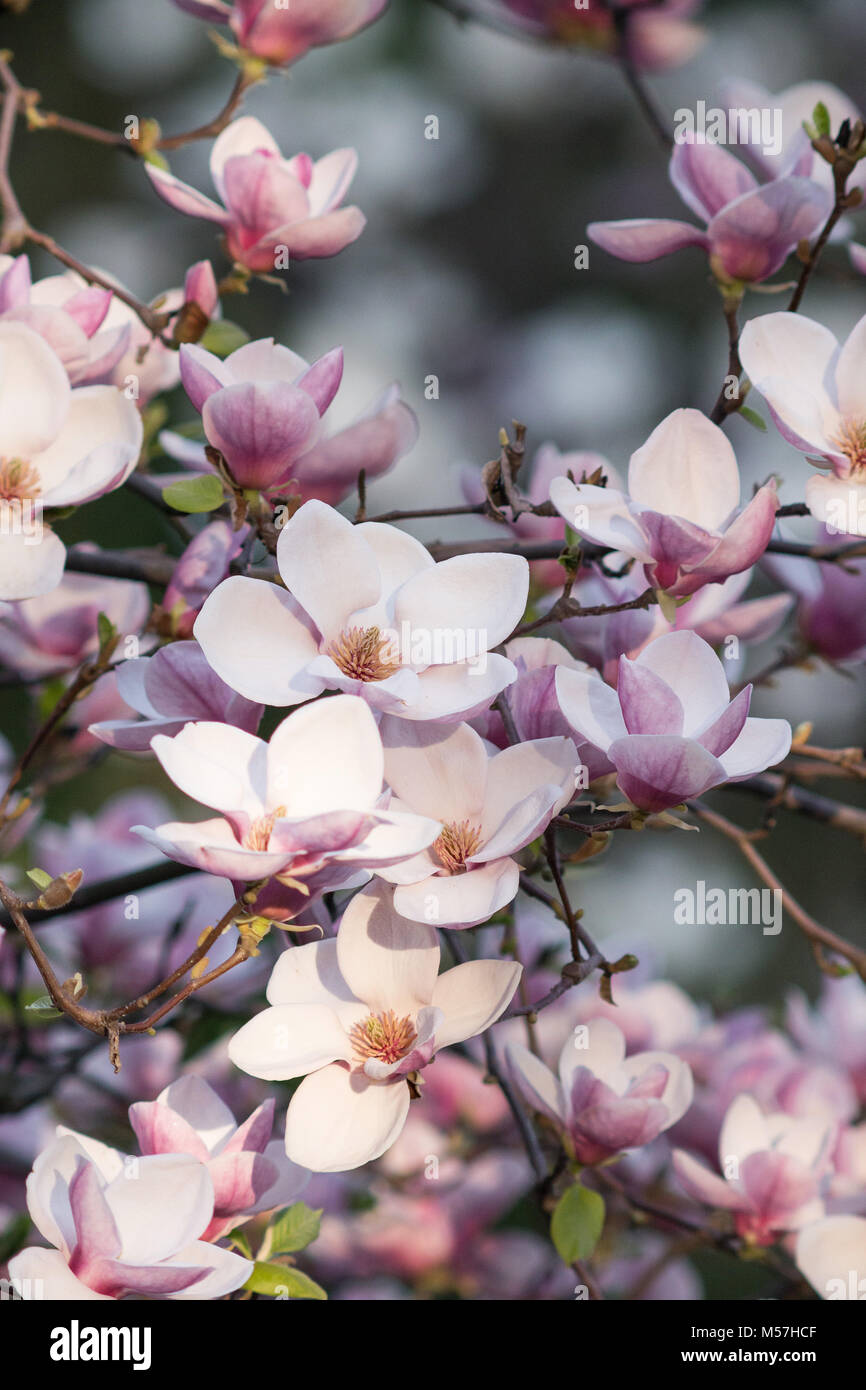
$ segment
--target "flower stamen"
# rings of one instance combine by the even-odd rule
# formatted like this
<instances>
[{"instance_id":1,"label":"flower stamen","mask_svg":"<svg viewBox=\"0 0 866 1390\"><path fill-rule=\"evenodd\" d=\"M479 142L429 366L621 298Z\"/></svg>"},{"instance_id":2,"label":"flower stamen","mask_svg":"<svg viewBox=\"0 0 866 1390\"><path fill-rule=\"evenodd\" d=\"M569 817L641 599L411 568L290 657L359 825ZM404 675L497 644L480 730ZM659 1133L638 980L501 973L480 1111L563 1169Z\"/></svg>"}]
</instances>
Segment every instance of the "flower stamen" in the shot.
<instances>
[{"instance_id":1,"label":"flower stamen","mask_svg":"<svg viewBox=\"0 0 866 1390\"><path fill-rule=\"evenodd\" d=\"M866 421L848 418L843 421L838 435L831 440L839 449L842 454L849 459L853 472L861 472L866 471Z\"/></svg>"},{"instance_id":2,"label":"flower stamen","mask_svg":"<svg viewBox=\"0 0 866 1390\"><path fill-rule=\"evenodd\" d=\"M372 1014L351 1029L349 1035L354 1053L361 1064L372 1057L390 1065L408 1055L417 1039L417 1033L410 1017L397 1018L392 1010L379 1015Z\"/></svg>"},{"instance_id":3,"label":"flower stamen","mask_svg":"<svg viewBox=\"0 0 866 1390\"><path fill-rule=\"evenodd\" d=\"M445 825L439 837L434 841L433 849L447 873L453 875L466 870L466 860L472 856L480 846L482 838L480 828L474 825L468 819L458 823L454 822Z\"/></svg>"},{"instance_id":4,"label":"flower stamen","mask_svg":"<svg viewBox=\"0 0 866 1390\"><path fill-rule=\"evenodd\" d=\"M369 628L353 627L342 632L339 638L329 644L326 651L342 673L350 678L364 682L378 682L386 679L401 668L392 642L384 636L376 625Z\"/></svg>"},{"instance_id":5,"label":"flower stamen","mask_svg":"<svg viewBox=\"0 0 866 1390\"><path fill-rule=\"evenodd\" d=\"M29 461L19 458L0 458L0 498L7 501L18 500L22 501L35 499L41 495L41 485L38 471Z\"/></svg>"},{"instance_id":6,"label":"flower stamen","mask_svg":"<svg viewBox=\"0 0 866 1390\"><path fill-rule=\"evenodd\" d=\"M286 815L286 806L280 806L273 811L252 821L244 839L244 847L258 851L267 851L269 846L270 838L275 821Z\"/></svg>"}]
</instances>

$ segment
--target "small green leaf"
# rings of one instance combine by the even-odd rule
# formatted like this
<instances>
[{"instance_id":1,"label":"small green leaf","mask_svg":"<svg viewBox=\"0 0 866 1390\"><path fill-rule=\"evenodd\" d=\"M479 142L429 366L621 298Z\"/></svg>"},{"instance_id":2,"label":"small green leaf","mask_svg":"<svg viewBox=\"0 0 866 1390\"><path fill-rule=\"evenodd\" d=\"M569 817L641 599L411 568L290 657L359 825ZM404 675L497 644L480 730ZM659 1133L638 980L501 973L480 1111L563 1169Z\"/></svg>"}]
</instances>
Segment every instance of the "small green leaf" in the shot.
<instances>
[{"instance_id":1,"label":"small green leaf","mask_svg":"<svg viewBox=\"0 0 866 1390\"><path fill-rule=\"evenodd\" d=\"M818 136L829 136L831 131L829 111L825 104L819 101L814 108L812 115L812 122Z\"/></svg>"},{"instance_id":2,"label":"small green leaf","mask_svg":"<svg viewBox=\"0 0 866 1390\"><path fill-rule=\"evenodd\" d=\"M201 340L201 346L206 350L221 358L225 357L250 341L248 333L239 325L228 320L216 319L210 322Z\"/></svg>"},{"instance_id":3,"label":"small green leaf","mask_svg":"<svg viewBox=\"0 0 866 1390\"><path fill-rule=\"evenodd\" d=\"M676 620L677 600L672 596L663 590L656 590L656 600L666 621L673 624Z\"/></svg>"},{"instance_id":4,"label":"small green leaf","mask_svg":"<svg viewBox=\"0 0 866 1390\"><path fill-rule=\"evenodd\" d=\"M219 507L224 500L222 484L214 474L203 474L187 479L183 479L172 484L163 489L162 495L165 502L176 510L187 513L199 513L212 511Z\"/></svg>"},{"instance_id":5,"label":"small green leaf","mask_svg":"<svg viewBox=\"0 0 866 1390\"><path fill-rule=\"evenodd\" d=\"M97 620L97 630L99 643L101 649L108 645L114 638L117 634L117 630L115 626L105 613L99 612Z\"/></svg>"},{"instance_id":6,"label":"small green leaf","mask_svg":"<svg viewBox=\"0 0 866 1390\"><path fill-rule=\"evenodd\" d=\"M52 875L37 867L26 871L28 878L42 890L46 889L53 881Z\"/></svg>"},{"instance_id":7,"label":"small green leaf","mask_svg":"<svg viewBox=\"0 0 866 1390\"><path fill-rule=\"evenodd\" d=\"M743 418L751 425L762 433L767 433L767 423L758 412L747 406L741 406L738 413Z\"/></svg>"},{"instance_id":8,"label":"small green leaf","mask_svg":"<svg viewBox=\"0 0 866 1390\"><path fill-rule=\"evenodd\" d=\"M252 1260L252 1250L245 1232L242 1229L238 1228L229 1233L228 1240L235 1245L244 1257Z\"/></svg>"},{"instance_id":9,"label":"small green leaf","mask_svg":"<svg viewBox=\"0 0 866 1390\"><path fill-rule=\"evenodd\" d=\"M559 1255L568 1264L588 1258L592 1253L600 1237L604 1225L605 1207L603 1198L597 1193L578 1183L570 1187L559 1200L551 1218L551 1237Z\"/></svg>"},{"instance_id":10,"label":"small green leaf","mask_svg":"<svg viewBox=\"0 0 866 1390\"><path fill-rule=\"evenodd\" d=\"M252 1292L283 1299L298 1299L327 1300L327 1295L323 1288L296 1268L277 1263L268 1263L256 1262L252 1273L243 1288Z\"/></svg>"},{"instance_id":11,"label":"small green leaf","mask_svg":"<svg viewBox=\"0 0 866 1390\"><path fill-rule=\"evenodd\" d=\"M31 1003L25 1006L26 1010L33 1013L38 1014L41 1020L55 1019L63 1016L61 1011L57 1010L50 996L46 995L40 997Z\"/></svg>"},{"instance_id":12,"label":"small green leaf","mask_svg":"<svg viewBox=\"0 0 866 1390\"><path fill-rule=\"evenodd\" d=\"M293 1253L303 1250L318 1237L322 1213L322 1209L315 1210L308 1208L304 1202L298 1202L285 1210L277 1217L271 1229L271 1250L274 1255Z\"/></svg>"}]
</instances>

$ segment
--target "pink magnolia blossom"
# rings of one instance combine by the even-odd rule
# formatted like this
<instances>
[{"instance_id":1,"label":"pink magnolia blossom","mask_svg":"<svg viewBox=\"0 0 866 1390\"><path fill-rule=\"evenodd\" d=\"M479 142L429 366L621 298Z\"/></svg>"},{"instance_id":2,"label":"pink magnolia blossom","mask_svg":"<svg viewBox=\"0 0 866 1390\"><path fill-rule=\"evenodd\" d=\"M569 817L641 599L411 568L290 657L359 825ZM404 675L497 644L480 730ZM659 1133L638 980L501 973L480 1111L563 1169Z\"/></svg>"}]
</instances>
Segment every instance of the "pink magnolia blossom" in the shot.
<instances>
[{"instance_id":1,"label":"pink magnolia blossom","mask_svg":"<svg viewBox=\"0 0 866 1390\"><path fill-rule=\"evenodd\" d=\"M634 662L623 656L619 663L616 692L595 677L560 666L556 673L556 690L562 711L575 732L595 747L617 773L617 786L635 805L646 811L662 811L729 781L740 781L782 760L790 750L792 732L786 720L748 718L752 687L748 686L732 700L723 667L710 646L691 631L663 634L644 648Z\"/></svg>"},{"instance_id":2,"label":"pink magnolia blossom","mask_svg":"<svg viewBox=\"0 0 866 1390\"><path fill-rule=\"evenodd\" d=\"M846 557L843 563L816 560L804 555L790 556L767 553L760 564L773 579L790 591L791 601L797 603L797 626L808 648L830 662L859 664L866 656L866 559L856 556ZM847 543L845 537L822 527L815 538L815 547L844 548Z\"/></svg>"},{"instance_id":3,"label":"pink magnolia blossom","mask_svg":"<svg viewBox=\"0 0 866 1390\"><path fill-rule=\"evenodd\" d=\"M374 522L355 525L323 503L311 499L281 528L276 559L285 588L241 575L228 578L207 599L193 629L210 665L227 683L250 699L277 706L301 703L329 688L360 696L376 710L413 720L453 720L483 710L517 675L512 662L490 650L508 637L523 614L528 590L528 565L521 557L490 553L464 555L436 564L420 542L393 527Z\"/></svg>"},{"instance_id":4,"label":"pink magnolia blossom","mask_svg":"<svg viewBox=\"0 0 866 1390\"><path fill-rule=\"evenodd\" d=\"M861 1104L866 1103L866 998L860 980L853 975L840 979L824 978L819 1000L812 1008L801 991L792 991L788 996L786 1008L786 1022L788 1030L796 1041L811 1057L844 1069L849 1077Z\"/></svg>"},{"instance_id":5,"label":"pink magnolia blossom","mask_svg":"<svg viewBox=\"0 0 866 1390\"><path fill-rule=\"evenodd\" d=\"M590 223L586 232L595 243L619 259L634 262L649 262L689 246L699 247L707 254L713 274L724 283L760 283L774 274L803 239L810 239L826 219L832 204L828 191L808 178L793 174L761 185L747 167L721 145L690 141L674 145L669 170L671 181L687 206L705 223L705 228L673 219L636 218L628 220Z\"/></svg>"},{"instance_id":6,"label":"pink magnolia blossom","mask_svg":"<svg viewBox=\"0 0 866 1390\"><path fill-rule=\"evenodd\" d=\"M792 173L807 176L829 191L833 191L833 167L813 150L804 123L811 125L816 105L826 106L831 134L835 136L846 119L853 125L862 116L857 107L839 88L825 81L804 81L775 94L757 83L734 79L723 83L723 98L725 106L778 113L778 129L780 148L767 148L751 139L748 143L749 159L766 177L773 178ZM866 170L860 162L845 183L848 189L864 185ZM741 143L745 132L740 132Z\"/></svg>"},{"instance_id":7,"label":"pink magnolia blossom","mask_svg":"<svg viewBox=\"0 0 866 1390\"><path fill-rule=\"evenodd\" d=\"M866 1219L858 1216L836 1215L824 1217L806 1226L798 1235L795 1254L796 1263L820 1297L832 1301L851 1300L862 1301L866 1295Z\"/></svg>"},{"instance_id":8,"label":"pink magnolia blossom","mask_svg":"<svg viewBox=\"0 0 866 1390\"><path fill-rule=\"evenodd\" d=\"M174 0L180 8L208 22L229 25L241 49L275 67L291 65L314 47L327 45L350 37L380 17L389 0L292 0L287 4L278 4L273 0L236 0L231 4L218 0Z\"/></svg>"},{"instance_id":9,"label":"pink magnolia blossom","mask_svg":"<svg viewBox=\"0 0 866 1390\"><path fill-rule=\"evenodd\" d=\"M662 69L678 65L689 60L704 41L704 31L688 19L699 8L700 0L663 0L655 5L643 0L625 0L621 8L629 10L626 43L628 54L638 67L646 69ZM511 12L528 32L547 36L559 42L583 46L600 53L614 55L621 49L611 11L601 0L588 0L579 7L574 0L480 0L489 7L494 4Z\"/></svg>"},{"instance_id":10,"label":"pink magnolia blossom","mask_svg":"<svg viewBox=\"0 0 866 1390\"><path fill-rule=\"evenodd\" d=\"M33 284L28 256L22 255L15 258L0 255L0 322L22 322L44 338L61 360L73 386L108 382L129 347L130 329L128 324L110 324L107 320L113 300L111 291L65 274L48 277Z\"/></svg>"},{"instance_id":11,"label":"pink magnolia blossom","mask_svg":"<svg viewBox=\"0 0 866 1390\"><path fill-rule=\"evenodd\" d=\"M320 422L337 394L343 371L342 349L335 349L311 365L296 354L267 338L244 345L223 361L197 346L182 346L180 354L182 380L191 402L202 415L204 432L209 444L221 453L235 482L242 488L273 492L283 490L333 503L339 501L356 486L362 469L369 479L386 472L416 442L418 425L413 412L400 398L398 385L392 384L355 423L329 437L322 434ZM172 456L200 470L212 469L201 445L165 431L160 440Z\"/></svg>"},{"instance_id":12,"label":"pink magnolia blossom","mask_svg":"<svg viewBox=\"0 0 866 1390\"><path fill-rule=\"evenodd\" d=\"M724 644L732 637L744 645L763 642L778 631L795 600L791 594L782 593L744 600L754 572L750 569L728 577L721 583L708 583L678 605L671 622L657 608L567 619L561 625L570 649L583 660L598 668L609 683L615 683L619 655L636 656L647 644L659 636L675 630L691 630L715 648ZM643 572L635 567L621 578L611 578L598 571L589 571L573 586L572 596L585 607L617 604L639 595L645 587Z\"/></svg>"},{"instance_id":13,"label":"pink magnolia blossom","mask_svg":"<svg viewBox=\"0 0 866 1390\"><path fill-rule=\"evenodd\" d=\"M157 734L150 745L166 772L185 794L221 813L219 818L195 824L169 822L154 829L133 827L142 837L173 859L244 884L281 874L307 883L323 870L339 882L339 872L392 863L416 853L432 842L440 828L437 822L408 812L387 810L381 806L384 757L380 737L368 705L353 696L342 696L314 703L293 713L278 726L267 745L244 730L213 722L190 723L172 739Z\"/></svg>"},{"instance_id":14,"label":"pink magnolia blossom","mask_svg":"<svg viewBox=\"0 0 866 1390\"><path fill-rule=\"evenodd\" d=\"M106 579L77 573L66 573L58 587L46 594L14 603L0 604L0 663L23 676L54 676L75 669L95 654L99 646L98 619L103 613L123 636L139 634L149 618L151 605L147 585Z\"/></svg>"},{"instance_id":15,"label":"pink magnolia blossom","mask_svg":"<svg viewBox=\"0 0 866 1390\"><path fill-rule=\"evenodd\" d=\"M232 561L241 553L248 536L248 528L244 525L236 532L227 521L216 520L207 524L189 543L177 562L161 603L155 611L157 631L175 638L191 638L195 620L209 592L228 575Z\"/></svg>"},{"instance_id":16,"label":"pink magnolia blossom","mask_svg":"<svg viewBox=\"0 0 866 1390\"><path fill-rule=\"evenodd\" d=\"M272 1139L274 1099L265 1101L238 1127L231 1112L204 1079L188 1074L167 1086L153 1102L137 1102L130 1107L129 1118L144 1155L167 1154L188 1154L206 1167L214 1186L214 1215L200 1238L214 1242L257 1213L288 1205L300 1195L310 1178L309 1171L288 1161L281 1143Z\"/></svg>"},{"instance_id":17,"label":"pink magnolia blossom","mask_svg":"<svg viewBox=\"0 0 866 1390\"><path fill-rule=\"evenodd\" d=\"M225 206L219 205L153 163L144 166L158 194L179 212L216 223L224 230L227 251L233 260L253 272L272 272L279 267L279 249L295 260L333 256L360 237L366 219L357 207L339 207L358 165L355 150L340 148L316 162L304 153L285 160L272 136L257 119L247 116L233 121L215 141L209 161L213 182Z\"/></svg>"},{"instance_id":18,"label":"pink magnolia blossom","mask_svg":"<svg viewBox=\"0 0 866 1390\"><path fill-rule=\"evenodd\" d=\"M782 1232L797 1230L824 1215L821 1186L836 1128L820 1119L799 1119L783 1113L765 1114L751 1095L742 1094L732 1103L723 1122L719 1142L720 1176L681 1149L674 1151L673 1166L682 1185L692 1198L733 1212L738 1233L759 1245L772 1244Z\"/></svg>"},{"instance_id":19,"label":"pink magnolia blossom","mask_svg":"<svg viewBox=\"0 0 866 1390\"><path fill-rule=\"evenodd\" d=\"M567 737L539 738L491 753L481 737L467 724L412 723L384 716L380 727L385 750L385 777L394 794L393 806L435 819L443 827L433 844L412 858L378 872L395 885L394 906L400 914L414 921L466 927L484 922L514 898L519 884L519 867L514 856L539 835L570 798L575 786L576 751Z\"/></svg>"},{"instance_id":20,"label":"pink magnolia blossom","mask_svg":"<svg viewBox=\"0 0 866 1390\"><path fill-rule=\"evenodd\" d=\"M40 335L23 323L0 321L0 576L0 599L15 600L41 596L58 586L63 572L67 551L55 532L43 520L43 509L80 505L120 486L135 466L142 442L142 425L134 405L112 386L99 385L71 388L62 361Z\"/></svg>"},{"instance_id":21,"label":"pink magnolia blossom","mask_svg":"<svg viewBox=\"0 0 866 1390\"><path fill-rule=\"evenodd\" d=\"M110 1300L128 1298L218 1299L242 1286L252 1272L252 1262L201 1238L213 1218L215 1192L207 1166L189 1155L172 1153L132 1159L105 1145L60 1128L54 1142L38 1156L27 1182L28 1207L35 1226L54 1249L28 1247L9 1261L10 1276L52 1301Z\"/></svg>"},{"instance_id":22,"label":"pink magnolia blossom","mask_svg":"<svg viewBox=\"0 0 866 1390\"><path fill-rule=\"evenodd\" d=\"M626 1056L625 1036L609 1019L598 1019L580 1026L566 1042L559 1057L558 1076L524 1046L509 1042L505 1052L515 1084L529 1106L551 1120L572 1155L581 1164L601 1163L624 1150L635 1149L651 1142L680 1119L692 1102L693 1084L690 1068L673 1053L658 1051Z\"/></svg>"},{"instance_id":23,"label":"pink magnolia blossom","mask_svg":"<svg viewBox=\"0 0 866 1390\"><path fill-rule=\"evenodd\" d=\"M434 926L409 922L395 912L389 887L376 883L355 896L344 913L336 940L315 942L283 953L267 986L270 1007L243 1026L230 1042L230 1058L244 1071L270 1081L305 1076L290 1102L286 1124L286 1151L292 1160L320 1173L354 1169L384 1153L401 1133L411 1104L407 1078L427 1066L440 1049L483 1033L502 1013L516 991L521 965L505 960L472 960L439 974L440 951Z\"/></svg>"},{"instance_id":24,"label":"pink magnolia blossom","mask_svg":"<svg viewBox=\"0 0 866 1390\"><path fill-rule=\"evenodd\" d=\"M806 485L806 501L812 515L833 533L866 536L866 316L860 319L842 346L828 328L801 315L781 311L748 321L741 337L741 361L754 386L764 396L777 427L785 439L806 454L819 456L810 460L829 472L824 476L813 476Z\"/></svg>"},{"instance_id":25,"label":"pink magnolia blossom","mask_svg":"<svg viewBox=\"0 0 866 1390\"><path fill-rule=\"evenodd\" d=\"M558 666L589 672L591 668L575 658L559 643L552 639L525 637L514 639L505 645L505 654L514 663L518 678L502 695L519 741L565 736L574 742L576 764L584 766L589 781L610 770L607 760L599 757L590 745L576 736L562 713L556 694L555 678ZM510 741L500 710L493 708L473 718L472 725L478 733L501 749L508 748Z\"/></svg>"},{"instance_id":26,"label":"pink magnolia blossom","mask_svg":"<svg viewBox=\"0 0 866 1390\"><path fill-rule=\"evenodd\" d=\"M135 658L121 663L115 671L120 697L144 718L104 721L90 725L90 732L109 746L135 752L148 751L155 734L171 737L180 733L187 724L200 722L225 723L253 735L261 720L264 708L239 696L210 669L199 646L194 641L171 643L150 657Z\"/></svg>"},{"instance_id":27,"label":"pink magnolia blossom","mask_svg":"<svg viewBox=\"0 0 866 1390\"><path fill-rule=\"evenodd\" d=\"M734 451L722 430L696 409L679 409L664 419L629 460L628 495L615 489L573 483L565 477L551 483L551 500L570 526L587 539L632 557L642 565L647 584L677 597L688 596L709 582L719 582L750 567L763 554L772 533L778 503L775 484L764 485L741 511L740 506L740 476Z\"/></svg>"}]
</instances>

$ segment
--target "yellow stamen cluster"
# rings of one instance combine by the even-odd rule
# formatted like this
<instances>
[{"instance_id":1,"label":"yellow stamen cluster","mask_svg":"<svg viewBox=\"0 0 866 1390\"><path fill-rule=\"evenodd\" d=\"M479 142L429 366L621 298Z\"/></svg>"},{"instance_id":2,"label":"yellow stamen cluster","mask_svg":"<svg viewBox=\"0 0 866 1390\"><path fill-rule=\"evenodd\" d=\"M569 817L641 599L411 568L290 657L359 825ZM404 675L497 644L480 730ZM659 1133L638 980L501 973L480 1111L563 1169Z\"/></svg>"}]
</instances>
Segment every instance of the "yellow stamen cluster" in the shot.
<instances>
[{"instance_id":1,"label":"yellow stamen cluster","mask_svg":"<svg viewBox=\"0 0 866 1390\"><path fill-rule=\"evenodd\" d=\"M361 1063L373 1057L390 1065L406 1056L411 1050L417 1038L417 1033L409 1016L398 1019L392 1010L380 1015L370 1015L351 1029L349 1035L355 1055Z\"/></svg>"},{"instance_id":2,"label":"yellow stamen cluster","mask_svg":"<svg viewBox=\"0 0 866 1390\"><path fill-rule=\"evenodd\" d=\"M345 676L364 682L378 682L386 679L401 668L390 641L382 636L378 627L374 626L366 629L355 627L346 630L326 648L326 652Z\"/></svg>"},{"instance_id":3,"label":"yellow stamen cluster","mask_svg":"<svg viewBox=\"0 0 866 1390\"><path fill-rule=\"evenodd\" d=\"M258 851L267 851L275 821L286 815L286 806L280 806L268 814L253 820L245 837L244 844L246 848Z\"/></svg>"},{"instance_id":4,"label":"yellow stamen cluster","mask_svg":"<svg viewBox=\"0 0 866 1390\"><path fill-rule=\"evenodd\" d=\"M454 874L464 871L466 867L466 860L477 851L481 843L481 830L467 819L459 823L455 822L445 825L440 835L433 844L433 850L448 873Z\"/></svg>"},{"instance_id":5,"label":"yellow stamen cluster","mask_svg":"<svg viewBox=\"0 0 866 1390\"><path fill-rule=\"evenodd\" d=\"M33 500L41 494L41 485L38 471L28 461L17 458L0 458L0 498L8 501L15 500Z\"/></svg>"},{"instance_id":6,"label":"yellow stamen cluster","mask_svg":"<svg viewBox=\"0 0 866 1390\"><path fill-rule=\"evenodd\" d=\"M842 424L839 434L832 441L839 449L842 454L850 460L854 472L866 471L866 421L859 421L852 419L846 419Z\"/></svg>"}]
</instances>

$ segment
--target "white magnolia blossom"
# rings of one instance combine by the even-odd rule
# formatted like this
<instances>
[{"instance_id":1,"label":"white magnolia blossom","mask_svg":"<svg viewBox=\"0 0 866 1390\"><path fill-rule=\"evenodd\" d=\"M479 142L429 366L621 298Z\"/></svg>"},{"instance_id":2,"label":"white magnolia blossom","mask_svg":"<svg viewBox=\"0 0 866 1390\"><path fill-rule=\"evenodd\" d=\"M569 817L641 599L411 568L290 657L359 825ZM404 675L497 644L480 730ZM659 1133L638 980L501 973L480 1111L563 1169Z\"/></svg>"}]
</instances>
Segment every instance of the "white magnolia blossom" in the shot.
<instances>
[{"instance_id":1,"label":"white magnolia blossom","mask_svg":"<svg viewBox=\"0 0 866 1390\"><path fill-rule=\"evenodd\" d=\"M290 1159L319 1173L357 1168L384 1153L401 1133L412 1099L409 1084L440 1049L478 1035L499 1018L516 990L522 967L511 960L472 960L439 974L440 952L435 927L406 921L395 913L390 888L377 882L355 896L344 913L336 940L319 941L286 951L276 965L266 993L271 1006L242 1027L230 1042L229 1056L243 1071L270 1081L306 1076L291 1100L286 1121L286 1151Z\"/></svg>"}]
</instances>

